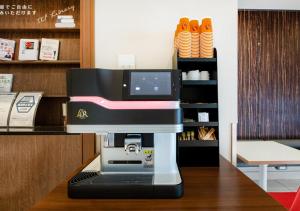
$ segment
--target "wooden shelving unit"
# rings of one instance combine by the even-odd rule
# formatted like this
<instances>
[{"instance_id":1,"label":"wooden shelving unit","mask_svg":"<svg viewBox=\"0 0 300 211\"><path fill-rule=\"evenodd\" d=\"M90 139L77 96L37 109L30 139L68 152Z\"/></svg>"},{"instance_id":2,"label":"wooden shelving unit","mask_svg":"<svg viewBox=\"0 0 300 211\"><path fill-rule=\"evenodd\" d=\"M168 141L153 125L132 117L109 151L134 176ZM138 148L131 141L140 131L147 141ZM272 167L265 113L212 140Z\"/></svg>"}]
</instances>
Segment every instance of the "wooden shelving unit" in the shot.
<instances>
[{"instance_id":1,"label":"wooden shelving unit","mask_svg":"<svg viewBox=\"0 0 300 211\"><path fill-rule=\"evenodd\" d=\"M191 108L189 109L200 108L198 109L203 108L203 109L206 108L216 108L216 109L218 108L218 104L216 103L181 103L180 107L186 109Z\"/></svg>"},{"instance_id":2,"label":"wooden shelving unit","mask_svg":"<svg viewBox=\"0 0 300 211\"><path fill-rule=\"evenodd\" d=\"M207 141L199 140L194 140L190 141L182 141L178 142L178 146L181 147L218 147L218 140L205 140Z\"/></svg>"},{"instance_id":3,"label":"wooden shelving unit","mask_svg":"<svg viewBox=\"0 0 300 211\"><path fill-rule=\"evenodd\" d=\"M1 170L7 174L0 180L4 191L0 191L0 196L5 202L3 210L28 210L38 199L43 198L46 194L89 159L94 156L94 134L66 134L62 112L62 104L68 102L66 82L66 74L68 69L81 67L88 68L94 67L94 24L94 0L68 0L38 1L34 0L20 1L7 0L4 5L31 5L36 14L32 15L16 16L4 15L0 16L0 38L16 40L15 55L13 61L0 61L0 73L10 73L14 75L13 92L42 91L44 93L37 111L35 121L35 128L29 129L0 129L0 149L2 149L3 160L0 164ZM60 41L58 61L18 61L19 42L21 38L32 39L40 39L45 38L56 39ZM60 10L61 15L73 15L77 28L55 28L56 17L51 17L51 12ZM44 17L48 15L44 22L38 22L38 17Z\"/></svg>"},{"instance_id":4,"label":"wooden shelving unit","mask_svg":"<svg viewBox=\"0 0 300 211\"><path fill-rule=\"evenodd\" d=\"M0 32L8 32L6 31L22 33L25 32L46 32L50 33L57 32L63 32L76 33L80 32L80 28L27 28L21 27L23 28L0 28Z\"/></svg>"},{"instance_id":5,"label":"wooden shelving unit","mask_svg":"<svg viewBox=\"0 0 300 211\"><path fill-rule=\"evenodd\" d=\"M68 101L67 95L66 78L67 70L71 68L90 68L94 67L94 0L73 0L65 1L57 0L45 2L43 1L29 0L21 4L30 5L36 11L36 15L14 16L5 15L0 17L0 30L1 38L11 39L16 41L15 55L13 61L0 61L0 73L11 73L14 75L13 92L30 91L43 91L43 97L37 112L36 123L36 127L45 127L52 128L58 126L63 128L62 104ZM18 61L19 41L21 38L34 39L40 39L44 38L57 39L60 41L58 61ZM72 15L75 21L75 28L55 28L56 18L51 15L53 11L57 13L60 9L60 15ZM88 156L84 155L84 161L92 156L92 150L87 150ZM18 2L7 0L6 5L17 5ZM94 147L94 139L88 138L89 146ZM44 22L39 22L37 18L44 17L48 15ZM86 141L83 141L83 148L85 148ZM85 155L85 149L83 151Z\"/></svg>"},{"instance_id":6,"label":"wooden shelving unit","mask_svg":"<svg viewBox=\"0 0 300 211\"><path fill-rule=\"evenodd\" d=\"M219 126L219 123L217 122L183 122L184 127L215 127Z\"/></svg>"},{"instance_id":7,"label":"wooden shelving unit","mask_svg":"<svg viewBox=\"0 0 300 211\"><path fill-rule=\"evenodd\" d=\"M217 53L214 49L214 58L178 58L176 52L173 59L173 67L179 69L183 72L187 72L191 70L199 69L201 71L208 71L210 76L210 80L186 80L182 81L181 103L181 107L183 110L184 117L190 121L183 122L184 132L193 132L195 138L198 138L198 129L201 127L212 128L215 130L216 140L185 140L183 141L178 139L178 164L181 166L219 166L219 136L218 93L217 61ZM198 122L198 112L205 112L209 113L209 122Z\"/></svg>"},{"instance_id":8,"label":"wooden shelving unit","mask_svg":"<svg viewBox=\"0 0 300 211\"><path fill-rule=\"evenodd\" d=\"M183 82L182 80L182 85L195 85L193 86L197 85L201 86L206 85L217 85L217 80L184 80Z\"/></svg>"},{"instance_id":9,"label":"wooden shelving unit","mask_svg":"<svg viewBox=\"0 0 300 211\"><path fill-rule=\"evenodd\" d=\"M179 58L178 57L177 62L182 63L191 63L189 62L198 63L213 63L217 62L217 58Z\"/></svg>"},{"instance_id":10,"label":"wooden shelving unit","mask_svg":"<svg viewBox=\"0 0 300 211\"><path fill-rule=\"evenodd\" d=\"M68 134L66 131L65 127L60 126L44 127L40 126L38 127L39 126L32 128L4 128L0 129L0 135L75 135L73 134Z\"/></svg>"},{"instance_id":11,"label":"wooden shelving unit","mask_svg":"<svg viewBox=\"0 0 300 211\"><path fill-rule=\"evenodd\" d=\"M60 65L60 64L64 65L65 64L76 65L80 65L80 60L66 60L50 61L40 61L42 60L34 61L20 61L14 60L12 61L0 61L0 65L10 65L8 64L15 65L30 65L41 64L45 65L54 64Z\"/></svg>"},{"instance_id":12,"label":"wooden shelving unit","mask_svg":"<svg viewBox=\"0 0 300 211\"><path fill-rule=\"evenodd\" d=\"M0 61L0 73L10 73L14 75L13 92L28 91L40 91L44 92L43 99L39 107L36 122L36 127L46 127L51 128L55 126L63 127L62 108L62 103L67 102L66 83L66 73L68 69L81 67L81 55L82 50L81 39L81 27L83 23L81 21L83 14L89 15L80 10L83 3L79 0L73 0L66 2L55 0L51 2L40 2L36 1L28 2L36 11L36 16L12 17L7 16L5 21L0 21L0 28L1 38L11 39L16 41L15 54L12 61ZM18 61L19 47L19 40L23 38L32 39L40 39L45 38L58 39L60 43L58 61ZM74 10L64 13L74 17L76 28L55 28L56 17L49 17L43 22L38 22L37 18L49 13L60 8L70 8L70 4L74 6ZM51 118L47 117L51 114Z\"/></svg>"}]
</instances>

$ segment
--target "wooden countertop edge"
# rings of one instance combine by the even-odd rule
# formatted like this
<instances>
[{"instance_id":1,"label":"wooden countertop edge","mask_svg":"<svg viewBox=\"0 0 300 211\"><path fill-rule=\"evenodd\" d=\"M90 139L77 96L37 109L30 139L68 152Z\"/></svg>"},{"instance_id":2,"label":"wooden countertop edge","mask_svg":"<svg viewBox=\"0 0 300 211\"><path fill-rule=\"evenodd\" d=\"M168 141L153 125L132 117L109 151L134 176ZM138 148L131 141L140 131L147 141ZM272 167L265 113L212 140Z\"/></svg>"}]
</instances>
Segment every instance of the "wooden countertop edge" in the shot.
<instances>
[{"instance_id":1,"label":"wooden countertop edge","mask_svg":"<svg viewBox=\"0 0 300 211\"><path fill-rule=\"evenodd\" d=\"M63 181L59 184L52 190L42 198L35 203L30 209L31 210L39 210L38 206L41 204L41 206L44 202L44 199L48 198L56 188L60 186L65 187L67 182L76 174L81 171L88 165L90 164L90 162L94 160L100 154L98 154L93 157L93 158L90 159L72 173ZM236 169L239 176L243 178L248 180L255 185L255 183L242 173L239 169L235 168L232 164L223 157L220 155L219 157L220 161L220 165L224 162L229 162L227 163L231 166L228 168L232 169ZM274 204L274 208L283 208L279 203L270 196L269 195L265 193L270 199L275 202ZM257 186L258 191L261 192L265 192ZM271 207L269 206L268 206L269 208ZM281 209L283 210L285 209Z\"/></svg>"},{"instance_id":2,"label":"wooden countertop edge","mask_svg":"<svg viewBox=\"0 0 300 211\"><path fill-rule=\"evenodd\" d=\"M239 154L237 154L237 157L245 163L251 165L264 165L266 164L271 165L275 165L279 164L277 165L293 164L300 164L300 160L290 161L270 161L266 160L260 161L250 161L245 158Z\"/></svg>"}]
</instances>

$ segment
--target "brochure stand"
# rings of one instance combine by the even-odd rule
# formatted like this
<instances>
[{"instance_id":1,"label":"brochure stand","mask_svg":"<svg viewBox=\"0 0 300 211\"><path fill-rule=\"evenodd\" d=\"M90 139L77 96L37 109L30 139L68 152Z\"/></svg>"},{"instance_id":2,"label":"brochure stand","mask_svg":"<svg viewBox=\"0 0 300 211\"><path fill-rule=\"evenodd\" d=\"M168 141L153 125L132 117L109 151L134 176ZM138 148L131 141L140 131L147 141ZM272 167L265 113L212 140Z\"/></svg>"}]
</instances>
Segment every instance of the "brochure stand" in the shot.
<instances>
[{"instance_id":1,"label":"brochure stand","mask_svg":"<svg viewBox=\"0 0 300 211\"><path fill-rule=\"evenodd\" d=\"M17 97L15 101L11 111L9 123L9 127L34 127L34 122L36 113L38 106L39 103L43 94L42 92L20 92Z\"/></svg>"},{"instance_id":2,"label":"brochure stand","mask_svg":"<svg viewBox=\"0 0 300 211\"><path fill-rule=\"evenodd\" d=\"M8 125L9 119L9 115L14 102L17 95L17 93L0 93L0 128L6 128Z\"/></svg>"}]
</instances>

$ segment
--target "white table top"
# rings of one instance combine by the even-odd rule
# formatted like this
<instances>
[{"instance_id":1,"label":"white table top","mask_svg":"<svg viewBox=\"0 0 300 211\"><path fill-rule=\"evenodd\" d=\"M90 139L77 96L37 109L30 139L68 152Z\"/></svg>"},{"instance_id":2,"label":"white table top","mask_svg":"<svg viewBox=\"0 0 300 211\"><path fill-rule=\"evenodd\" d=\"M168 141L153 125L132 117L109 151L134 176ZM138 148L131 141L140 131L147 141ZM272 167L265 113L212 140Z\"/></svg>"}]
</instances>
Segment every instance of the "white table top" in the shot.
<instances>
[{"instance_id":1,"label":"white table top","mask_svg":"<svg viewBox=\"0 0 300 211\"><path fill-rule=\"evenodd\" d=\"M265 164L300 164L300 150L272 141L237 141L237 156L244 162L248 164L256 165Z\"/></svg>"}]
</instances>

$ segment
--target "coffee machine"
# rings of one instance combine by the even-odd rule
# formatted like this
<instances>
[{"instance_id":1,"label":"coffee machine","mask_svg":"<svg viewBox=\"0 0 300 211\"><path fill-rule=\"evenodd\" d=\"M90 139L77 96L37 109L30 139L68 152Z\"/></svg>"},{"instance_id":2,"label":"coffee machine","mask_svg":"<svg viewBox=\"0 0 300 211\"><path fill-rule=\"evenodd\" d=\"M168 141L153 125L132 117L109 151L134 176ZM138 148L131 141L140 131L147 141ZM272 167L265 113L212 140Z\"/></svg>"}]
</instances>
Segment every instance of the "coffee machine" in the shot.
<instances>
[{"instance_id":1,"label":"coffee machine","mask_svg":"<svg viewBox=\"0 0 300 211\"><path fill-rule=\"evenodd\" d=\"M70 69L67 74L67 87L70 100L67 105L67 133L94 133L103 137L100 144L100 164L97 170L84 170L71 179L68 184L68 195L72 198L180 198L183 194L183 182L176 161L176 133L182 132L183 128L182 121L182 113L179 100L180 90L180 70L136 70L82 69Z\"/></svg>"}]
</instances>

